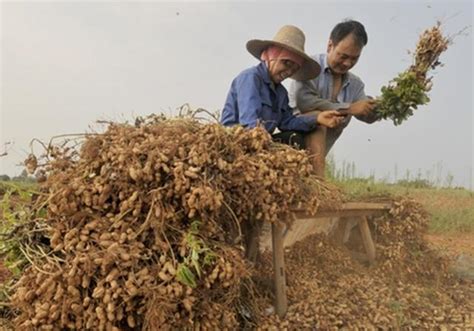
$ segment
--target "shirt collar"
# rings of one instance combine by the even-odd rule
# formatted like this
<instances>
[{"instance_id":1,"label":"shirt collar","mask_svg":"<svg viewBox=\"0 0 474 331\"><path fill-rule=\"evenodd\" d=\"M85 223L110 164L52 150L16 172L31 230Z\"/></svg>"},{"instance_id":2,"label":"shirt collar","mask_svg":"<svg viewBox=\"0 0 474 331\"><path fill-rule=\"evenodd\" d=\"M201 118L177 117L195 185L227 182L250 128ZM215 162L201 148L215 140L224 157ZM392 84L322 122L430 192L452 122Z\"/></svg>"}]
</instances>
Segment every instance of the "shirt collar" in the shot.
<instances>
[{"instance_id":1,"label":"shirt collar","mask_svg":"<svg viewBox=\"0 0 474 331\"><path fill-rule=\"evenodd\" d=\"M282 84L276 84L270 79L269 72L267 66L264 61L261 61L259 65L257 65L257 71L262 78L263 80L275 93L282 88Z\"/></svg>"},{"instance_id":2,"label":"shirt collar","mask_svg":"<svg viewBox=\"0 0 474 331\"><path fill-rule=\"evenodd\" d=\"M328 75L331 75L331 71L329 66L327 62L327 54L322 54L322 56L320 56L320 65L322 69L322 73L323 72ZM349 75L349 73L347 73L343 75L342 80L342 86L344 87L350 84Z\"/></svg>"},{"instance_id":3,"label":"shirt collar","mask_svg":"<svg viewBox=\"0 0 474 331\"><path fill-rule=\"evenodd\" d=\"M259 65L257 65L257 70L259 74L263 79L266 84L270 84L270 86L272 82L269 75L268 69L265 63L266 62L261 61Z\"/></svg>"}]
</instances>

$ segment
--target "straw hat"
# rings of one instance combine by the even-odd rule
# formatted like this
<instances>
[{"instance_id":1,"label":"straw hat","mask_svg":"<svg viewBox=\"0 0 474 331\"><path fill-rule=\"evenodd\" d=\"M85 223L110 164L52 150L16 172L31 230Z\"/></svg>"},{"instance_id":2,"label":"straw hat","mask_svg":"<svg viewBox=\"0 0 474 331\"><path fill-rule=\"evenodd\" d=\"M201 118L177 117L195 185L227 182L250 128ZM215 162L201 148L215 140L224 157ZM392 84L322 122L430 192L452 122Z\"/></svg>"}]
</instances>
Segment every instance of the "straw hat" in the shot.
<instances>
[{"instance_id":1,"label":"straw hat","mask_svg":"<svg viewBox=\"0 0 474 331\"><path fill-rule=\"evenodd\" d=\"M318 76L321 70L320 66L316 61L306 54L304 50L305 36L303 32L297 27L290 25L284 25L277 33L272 40L262 40L254 39L247 42L246 47L251 54L259 60L262 52L268 47L273 45L282 47L300 56L305 60L302 66L291 78L298 80L307 80L312 79Z\"/></svg>"}]
</instances>

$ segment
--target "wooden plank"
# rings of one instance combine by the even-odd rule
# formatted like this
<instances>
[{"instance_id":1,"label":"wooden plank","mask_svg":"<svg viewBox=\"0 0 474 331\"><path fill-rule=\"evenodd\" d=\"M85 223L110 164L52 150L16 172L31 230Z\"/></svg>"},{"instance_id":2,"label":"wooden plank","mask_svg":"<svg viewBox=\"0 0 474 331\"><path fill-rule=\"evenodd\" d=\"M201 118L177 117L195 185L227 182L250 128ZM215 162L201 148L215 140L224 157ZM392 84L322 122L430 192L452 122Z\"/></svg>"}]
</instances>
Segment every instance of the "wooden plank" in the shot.
<instances>
[{"instance_id":1,"label":"wooden plank","mask_svg":"<svg viewBox=\"0 0 474 331\"><path fill-rule=\"evenodd\" d=\"M386 210L391 208L393 204L389 203L383 203L377 202L379 203L373 202L347 202L343 204L342 209L361 210Z\"/></svg>"},{"instance_id":2,"label":"wooden plank","mask_svg":"<svg viewBox=\"0 0 474 331\"><path fill-rule=\"evenodd\" d=\"M325 172L325 166L326 144L326 138L327 128L323 126L319 126L318 129L312 132L306 136L306 147L310 155L310 159L314 170L314 174L320 177L324 178ZM305 114L311 114L312 112Z\"/></svg>"},{"instance_id":3,"label":"wooden plank","mask_svg":"<svg viewBox=\"0 0 474 331\"><path fill-rule=\"evenodd\" d=\"M253 226L249 227L247 236L246 241L246 258L250 261L256 264L259 253L260 228L259 224L253 224L251 225Z\"/></svg>"},{"instance_id":4,"label":"wooden plank","mask_svg":"<svg viewBox=\"0 0 474 331\"><path fill-rule=\"evenodd\" d=\"M272 235L273 257L274 274L275 296L275 310L279 317L284 317L287 311L288 306L286 290L286 276L284 256L283 236L283 232L284 226L280 223L276 224L272 222Z\"/></svg>"},{"instance_id":5,"label":"wooden plank","mask_svg":"<svg viewBox=\"0 0 474 331\"><path fill-rule=\"evenodd\" d=\"M375 216L381 216L386 212L379 210L334 210L332 211L318 211L315 215L311 215L307 213L303 212L294 212L296 218L301 219L313 219L317 220L318 219L330 217L330 218L335 217L352 217Z\"/></svg>"},{"instance_id":6,"label":"wooden plank","mask_svg":"<svg viewBox=\"0 0 474 331\"><path fill-rule=\"evenodd\" d=\"M352 202L348 202L343 204L340 209L330 210L318 210L315 215L311 215L301 210L296 209L291 211L295 214L296 218L311 219L315 219L329 217L356 217L373 216L377 216L381 215L391 209L391 204L387 203L370 203Z\"/></svg>"},{"instance_id":7,"label":"wooden plank","mask_svg":"<svg viewBox=\"0 0 474 331\"><path fill-rule=\"evenodd\" d=\"M375 261L376 255L375 246L373 241L372 238L366 217L362 217L359 221L359 227L362 237L364 246L370 263L374 263Z\"/></svg>"}]
</instances>

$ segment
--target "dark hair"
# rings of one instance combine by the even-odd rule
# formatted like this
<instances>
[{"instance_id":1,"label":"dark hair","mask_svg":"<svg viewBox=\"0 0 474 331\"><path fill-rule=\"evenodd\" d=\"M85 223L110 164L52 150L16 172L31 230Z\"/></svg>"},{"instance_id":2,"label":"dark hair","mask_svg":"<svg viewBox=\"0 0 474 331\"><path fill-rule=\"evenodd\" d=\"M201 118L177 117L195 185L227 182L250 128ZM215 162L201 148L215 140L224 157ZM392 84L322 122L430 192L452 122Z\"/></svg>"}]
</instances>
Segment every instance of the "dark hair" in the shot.
<instances>
[{"instance_id":1,"label":"dark hair","mask_svg":"<svg viewBox=\"0 0 474 331\"><path fill-rule=\"evenodd\" d=\"M335 26L331 32L330 37L334 45L336 45L347 36L352 33L355 41L362 47L366 45L368 41L368 37L364 27L360 22L352 20L346 20L339 23Z\"/></svg>"}]
</instances>

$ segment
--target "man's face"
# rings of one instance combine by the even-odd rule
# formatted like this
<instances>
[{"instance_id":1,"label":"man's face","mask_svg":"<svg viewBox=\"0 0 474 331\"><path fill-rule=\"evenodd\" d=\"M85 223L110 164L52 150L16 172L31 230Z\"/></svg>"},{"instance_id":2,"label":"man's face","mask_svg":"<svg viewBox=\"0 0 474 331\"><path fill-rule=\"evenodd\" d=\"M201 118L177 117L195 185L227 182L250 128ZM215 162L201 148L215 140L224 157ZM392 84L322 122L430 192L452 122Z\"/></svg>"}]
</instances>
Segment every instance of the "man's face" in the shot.
<instances>
[{"instance_id":1,"label":"man's face","mask_svg":"<svg viewBox=\"0 0 474 331\"><path fill-rule=\"evenodd\" d=\"M271 79L275 84L279 84L285 79L293 75L297 71L299 70L299 65L294 62L290 60L282 59L276 59L268 61L268 65L269 75Z\"/></svg>"},{"instance_id":2,"label":"man's face","mask_svg":"<svg viewBox=\"0 0 474 331\"><path fill-rule=\"evenodd\" d=\"M330 68L333 73L341 75L347 73L357 62L361 54L363 47L359 46L356 42L351 34L349 34L336 45L329 39L327 53L328 64Z\"/></svg>"}]
</instances>

